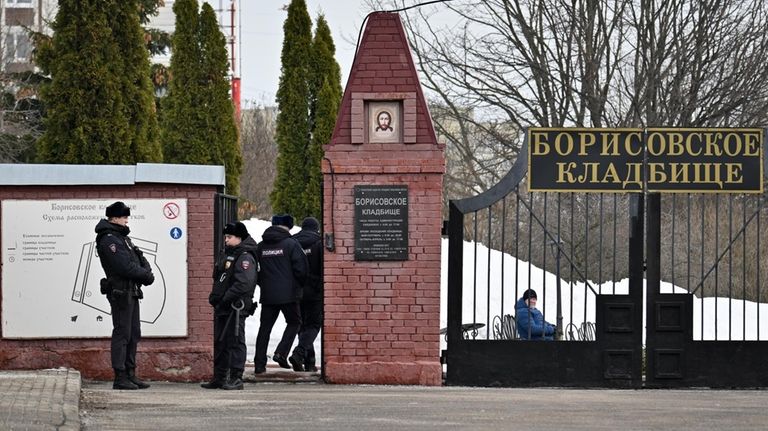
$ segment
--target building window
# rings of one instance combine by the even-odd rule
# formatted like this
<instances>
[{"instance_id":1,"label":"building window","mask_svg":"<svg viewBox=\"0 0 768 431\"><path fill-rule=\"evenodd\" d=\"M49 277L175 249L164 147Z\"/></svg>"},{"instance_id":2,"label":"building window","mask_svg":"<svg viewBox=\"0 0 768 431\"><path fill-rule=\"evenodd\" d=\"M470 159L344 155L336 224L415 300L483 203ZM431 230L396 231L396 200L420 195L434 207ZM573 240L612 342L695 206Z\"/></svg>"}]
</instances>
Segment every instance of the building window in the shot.
<instances>
[{"instance_id":1,"label":"building window","mask_svg":"<svg viewBox=\"0 0 768 431\"><path fill-rule=\"evenodd\" d=\"M25 62L29 61L30 55L31 53L29 37L24 33L11 33L6 34L5 41L5 62Z\"/></svg>"},{"instance_id":2,"label":"building window","mask_svg":"<svg viewBox=\"0 0 768 431\"><path fill-rule=\"evenodd\" d=\"M5 0L6 5L10 7L15 7L13 6L20 7L30 7L32 4L32 0Z\"/></svg>"}]
</instances>

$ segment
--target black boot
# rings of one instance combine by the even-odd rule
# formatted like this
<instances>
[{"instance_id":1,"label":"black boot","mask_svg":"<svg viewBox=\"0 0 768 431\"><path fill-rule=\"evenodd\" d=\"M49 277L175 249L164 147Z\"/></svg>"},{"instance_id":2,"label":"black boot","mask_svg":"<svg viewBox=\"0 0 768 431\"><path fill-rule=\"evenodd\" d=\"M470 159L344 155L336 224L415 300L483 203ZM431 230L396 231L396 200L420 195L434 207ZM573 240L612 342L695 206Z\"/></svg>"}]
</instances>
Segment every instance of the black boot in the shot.
<instances>
[{"instance_id":1,"label":"black boot","mask_svg":"<svg viewBox=\"0 0 768 431\"><path fill-rule=\"evenodd\" d=\"M227 369L219 370L221 369L214 369L214 373L213 378L209 382L201 384L200 386L205 389L218 389L223 387L227 383L229 370Z\"/></svg>"},{"instance_id":2,"label":"black boot","mask_svg":"<svg viewBox=\"0 0 768 431\"><path fill-rule=\"evenodd\" d=\"M228 390L242 390L244 387L243 380L242 382L243 369L237 369L233 368L229 370L229 378L225 384L221 386L221 389Z\"/></svg>"},{"instance_id":3,"label":"black boot","mask_svg":"<svg viewBox=\"0 0 768 431\"><path fill-rule=\"evenodd\" d=\"M316 366L316 359L314 351L310 351L305 354L305 356L304 367L305 371L312 372L316 372L319 370Z\"/></svg>"},{"instance_id":4,"label":"black boot","mask_svg":"<svg viewBox=\"0 0 768 431\"><path fill-rule=\"evenodd\" d=\"M282 355L276 352L273 356L273 360L278 363L281 368L290 369L291 367L288 362L286 358Z\"/></svg>"},{"instance_id":5,"label":"black boot","mask_svg":"<svg viewBox=\"0 0 768 431\"><path fill-rule=\"evenodd\" d=\"M115 375L115 379L113 385L113 389L124 390L135 390L139 387L129 380L126 370L122 369L114 369Z\"/></svg>"},{"instance_id":6,"label":"black boot","mask_svg":"<svg viewBox=\"0 0 768 431\"><path fill-rule=\"evenodd\" d=\"M304 349L298 345L294 350L292 354L288 359L294 371L300 372L304 371Z\"/></svg>"},{"instance_id":7,"label":"black boot","mask_svg":"<svg viewBox=\"0 0 768 431\"><path fill-rule=\"evenodd\" d=\"M126 369L128 380L129 380L140 389L146 389L150 387L150 384L144 382L137 378L135 374L135 369L129 368L127 369Z\"/></svg>"}]
</instances>

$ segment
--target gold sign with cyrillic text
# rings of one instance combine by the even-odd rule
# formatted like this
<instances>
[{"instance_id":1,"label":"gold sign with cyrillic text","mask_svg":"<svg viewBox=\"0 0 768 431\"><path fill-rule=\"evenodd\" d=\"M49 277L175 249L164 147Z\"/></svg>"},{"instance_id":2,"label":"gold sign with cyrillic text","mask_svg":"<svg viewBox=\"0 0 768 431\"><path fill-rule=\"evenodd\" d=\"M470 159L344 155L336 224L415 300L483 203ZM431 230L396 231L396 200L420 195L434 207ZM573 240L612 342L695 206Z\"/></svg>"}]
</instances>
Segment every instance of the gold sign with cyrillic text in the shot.
<instances>
[{"instance_id":1,"label":"gold sign with cyrillic text","mask_svg":"<svg viewBox=\"0 0 768 431\"><path fill-rule=\"evenodd\" d=\"M762 129L734 129L728 128L694 129L661 128L645 129L528 128L529 191L606 192L641 192L646 189L651 192L700 192L763 193L763 153L764 133Z\"/></svg>"}]
</instances>

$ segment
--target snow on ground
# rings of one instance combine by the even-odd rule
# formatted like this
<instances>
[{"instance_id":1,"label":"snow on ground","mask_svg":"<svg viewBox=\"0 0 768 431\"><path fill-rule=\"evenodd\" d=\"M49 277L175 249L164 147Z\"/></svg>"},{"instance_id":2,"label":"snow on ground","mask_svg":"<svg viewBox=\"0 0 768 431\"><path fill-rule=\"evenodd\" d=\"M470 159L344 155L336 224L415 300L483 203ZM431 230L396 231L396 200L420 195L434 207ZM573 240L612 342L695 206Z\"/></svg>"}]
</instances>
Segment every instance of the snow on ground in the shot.
<instances>
[{"instance_id":1,"label":"snow on ground","mask_svg":"<svg viewBox=\"0 0 768 431\"><path fill-rule=\"evenodd\" d=\"M261 305L260 303L254 315L246 319L246 326L245 330L248 361L252 361L255 354L255 346L257 333L258 333ZM271 359L267 363L272 363L271 358L281 338L286 325L284 318L281 313L272 329L267 353ZM261 241L263 232L271 225L272 222L258 219L252 219L243 221L247 228L249 233L257 243ZM321 351L320 346L320 342L322 335L322 331L318 336L314 344L317 357L317 363L320 364ZM300 227L296 226L290 232L294 234L300 231ZM258 300L260 293L258 286L254 297ZM295 340L293 346L295 347L297 340Z\"/></svg>"},{"instance_id":2,"label":"snow on ground","mask_svg":"<svg viewBox=\"0 0 768 431\"><path fill-rule=\"evenodd\" d=\"M462 323L480 322L487 325L478 332L477 339L486 339L494 317L506 314L514 314L514 304L528 287L537 291L538 301L537 307L544 313L546 321L556 323L556 275L521 260L517 261L513 256L489 249L481 244L464 241L464 259L462 305ZM768 340L768 303L757 303L738 299L693 296L693 340L759 340ZM573 323L577 326L586 321L595 322L595 294L627 294L629 290L629 280L625 279L617 282L608 282L600 285L590 282L588 287L585 283L561 281L563 326ZM447 327L447 268L448 240L443 238L442 249L441 292L441 327ZM666 282L661 282L661 293L688 293L685 289ZM445 349L445 339L441 338L441 349ZM567 262L562 262L563 272L568 266ZM504 271L502 279L502 255L504 260ZM487 271L489 260L492 272ZM646 314L643 310L644 326Z\"/></svg>"},{"instance_id":3,"label":"snow on ground","mask_svg":"<svg viewBox=\"0 0 768 431\"><path fill-rule=\"evenodd\" d=\"M555 323L556 317L556 275L504 253L489 249L481 244L464 241L463 323L479 322L487 325L478 331L477 339L486 339L494 317L506 314L514 314L514 303L528 287L533 288L538 294L538 308L542 310L547 321ZM768 340L768 304L724 298L701 298L693 296L694 340ZM578 326L584 321L595 322L595 294L628 294L628 279L599 285L561 281L562 309L564 326L573 323ZM447 327L447 274L448 240L443 238L442 246L440 323L442 328ZM260 308L256 314L246 320L246 339L249 361L254 355ZM253 238L259 243L263 231L272 224L266 220L252 219L244 222ZM285 328L285 322L281 314L273 328L267 353L272 356ZM686 293L685 289L663 282L660 293ZM320 343L322 332L314 342L319 364L321 352ZM441 350L446 348L445 339L441 336ZM502 256L504 264L503 280L501 270ZM493 271L489 275L488 266L489 260ZM300 227L294 227L290 233L298 232ZM642 318L645 325L645 310ZM704 316L702 333L702 311ZM473 272L474 264L478 270ZM563 268L568 266L564 261Z\"/></svg>"}]
</instances>

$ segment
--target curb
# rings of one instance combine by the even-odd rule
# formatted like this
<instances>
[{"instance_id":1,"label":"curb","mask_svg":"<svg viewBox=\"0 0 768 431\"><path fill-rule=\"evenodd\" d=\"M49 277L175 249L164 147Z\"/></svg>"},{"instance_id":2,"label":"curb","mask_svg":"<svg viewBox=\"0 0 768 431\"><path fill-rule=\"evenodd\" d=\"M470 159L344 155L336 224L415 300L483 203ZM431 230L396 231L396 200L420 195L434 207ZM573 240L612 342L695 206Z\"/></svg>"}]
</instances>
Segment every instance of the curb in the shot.
<instances>
[{"instance_id":1,"label":"curb","mask_svg":"<svg viewBox=\"0 0 768 431\"><path fill-rule=\"evenodd\" d=\"M65 379L65 388L62 406L62 413L64 417L64 423L56 429L66 431L79 431L81 426L79 406L81 390L81 374L78 370L66 369L67 373Z\"/></svg>"}]
</instances>

